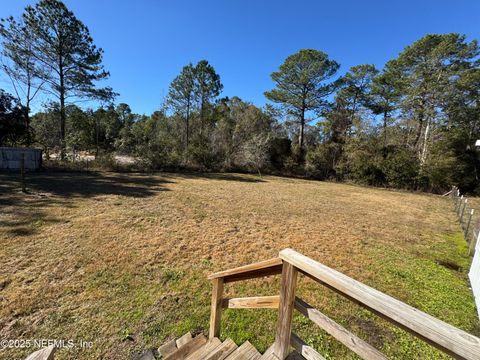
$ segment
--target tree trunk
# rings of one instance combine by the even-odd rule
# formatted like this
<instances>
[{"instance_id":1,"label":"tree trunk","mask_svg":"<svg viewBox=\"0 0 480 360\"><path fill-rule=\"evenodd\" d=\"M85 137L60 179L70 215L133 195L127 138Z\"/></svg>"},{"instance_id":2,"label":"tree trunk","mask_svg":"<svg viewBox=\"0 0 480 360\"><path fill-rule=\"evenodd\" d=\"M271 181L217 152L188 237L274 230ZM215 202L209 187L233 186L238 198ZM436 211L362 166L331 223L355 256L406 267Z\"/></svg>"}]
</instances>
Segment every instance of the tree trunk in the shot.
<instances>
[{"instance_id":1,"label":"tree trunk","mask_svg":"<svg viewBox=\"0 0 480 360\"><path fill-rule=\"evenodd\" d=\"M205 106L203 98L201 99L200 110L200 138L204 137L203 136L204 124L204 108Z\"/></svg>"},{"instance_id":2,"label":"tree trunk","mask_svg":"<svg viewBox=\"0 0 480 360\"><path fill-rule=\"evenodd\" d=\"M185 145L186 150L188 150L189 140L189 131L190 113L190 101L188 101L187 104L186 122L186 147Z\"/></svg>"},{"instance_id":3,"label":"tree trunk","mask_svg":"<svg viewBox=\"0 0 480 360\"><path fill-rule=\"evenodd\" d=\"M424 120L424 106L423 101L421 102L420 111L418 115L418 125L416 134L414 142L414 148L417 148L422 133Z\"/></svg>"},{"instance_id":4,"label":"tree trunk","mask_svg":"<svg viewBox=\"0 0 480 360\"><path fill-rule=\"evenodd\" d=\"M387 156L387 127L388 115L387 111L384 111L383 124L383 136L383 158L385 159Z\"/></svg>"},{"instance_id":5,"label":"tree trunk","mask_svg":"<svg viewBox=\"0 0 480 360\"><path fill-rule=\"evenodd\" d=\"M30 111L31 91L31 85L30 76L28 72L27 73L27 93L26 97L25 116L26 123L27 139L27 145L30 145L32 142L32 138L30 128L30 117L29 115Z\"/></svg>"},{"instance_id":6,"label":"tree trunk","mask_svg":"<svg viewBox=\"0 0 480 360\"><path fill-rule=\"evenodd\" d=\"M65 98L64 93L61 89L60 100L60 145L61 149L60 150L60 154L61 160L65 160L66 153L65 132L66 117L65 106Z\"/></svg>"},{"instance_id":7,"label":"tree trunk","mask_svg":"<svg viewBox=\"0 0 480 360\"><path fill-rule=\"evenodd\" d=\"M186 125L185 133L185 142L184 155L183 153L184 159L184 163L186 166L189 162L189 156L188 149L189 145L190 129L190 100L188 100L187 103L187 107L185 121L185 127Z\"/></svg>"},{"instance_id":8,"label":"tree trunk","mask_svg":"<svg viewBox=\"0 0 480 360\"><path fill-rule=\"evenodd\" d=\"M300 148L301 152L303 152L304 144L304 139L305 121L305 106L302 106L301 113L300 124L299 143Z\"/></svg>"},{"instance_id":9,"label":"tree trunk","mask_svg":"<svg viewBox=\"0 0 480 360\"><path fill-rule=\"evenodd\" d=\"M65 134L66 119L65 100L65 88L63 66L62 57L60 53L59 60L59 88L60 110L60 147L61 147L60 151L61 161L65 160L66 151Z\"/></svg>"},{"instance_id":10,"label":"tree trunk","mask_svg":"<svg viewBox=\"0 0 480 360\"><path fill-rule=\"evenodd\" d=\"M33 139L30 122L31 122L30 116L29 113L30 111L28 105L25 109L25 113L26 129L26 133L27 137L26 142L28 146L32 144L33 140Z\"/></svg>"},{"instance_id":11,"label":"tree trunk","mask_svg":"<svg viewBox=\"0 0 480 360\"><path fill-rule=\"evenodd\" d=\"M426 161L427 154L428 150L428 140L430 129L430 121L427 121L427 124L425 130L424 139L421 153L420 162L422 166L423 166Z\"/></svg>"},{"instance_id":12,"label":"tree trunk","mask_svg":"<svg viewBox=\"0 0 480 360\"><path fill-rule=\"evenodd\" d=\"M95 122L95 139L96 147L95 156L95 160L97 159L99 152L99 128L98 119L96 119Z\"/></svg>"},{"instance_id":13,"label":"tree trunk","mask_svg":"<svg viewBox=\"0 0 480 360\"><path fill-rule=\"evenodd\" d=\"M416 149L417 147L422 133L423 127L423 120L420 120L418 125L415 137L414 142L413 144Z\"/></svg>"}]
</instances>

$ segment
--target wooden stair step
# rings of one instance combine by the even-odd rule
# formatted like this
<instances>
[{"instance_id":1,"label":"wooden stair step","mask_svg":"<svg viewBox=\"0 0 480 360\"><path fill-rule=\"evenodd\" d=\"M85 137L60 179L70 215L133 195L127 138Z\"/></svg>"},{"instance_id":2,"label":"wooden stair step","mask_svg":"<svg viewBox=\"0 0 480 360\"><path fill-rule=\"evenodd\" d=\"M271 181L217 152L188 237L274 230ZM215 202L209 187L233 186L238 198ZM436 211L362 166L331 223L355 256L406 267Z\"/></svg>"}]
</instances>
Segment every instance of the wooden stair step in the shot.
<instances>
[{"instance_id":1,"label":"wooden stair step","mask_svg":"<svg viewBox=\"0 0 480 360\"><path fill-rule=\"evenodd\" d=\"M177 350L176 341L177 340L173 339L164 344L157 349L160 358L164 358L171 354L172 353Z\"/></svg>"},{"instance_id":2,"label":"wooden stair step","mask_svg":"<svg viewBox=\"0 0 480 360\"><path fill-rule=\"evenodd\" d=\"M229 339L227 339L220 345L211 351L203 360L223 360L227 358L230 354L238 348L238 347L233 340Z\"/></svg>"},{"instance_id":3,"label":"wooden stair step","mask_svg":"<svg viewBox=\"0 0 480 360\"><path fill-rule=\"evenodd\" d=\"M196 352L200 348L204 347L207 342L207 340L202 333L191 340L185 343L175 351L161 359L168 360L185 360L189 356ZM178 339L177 342L178 344Z\"/></svg>"},{"instance_id":4,"label":"wooden stair step","mask_svg":"<svg viewBox=\"0 0 480 360\"><path fill-rule=\"evenodd\" d=\"M201 360L203 359L211 352L216 348L222 344L222 342L216 337L212 339L209 339L205 345L192 354L185 359L187 360Z\"/></svg>"},{"instance_id":5,"label":"wooden stair step","mask_svg":"<svg viewBox=\"0 0 480 360\"><path fill-rule=\"evenodd\" d=\"M261 357L261 355L253 345L248 341L246 341L231 354L225 359L228 360L259 360Z\"/></svg>"},{"instance_id":6,"label":"wooden stair step","mask_svg":"<svg viewBox=\"0 0 480 360\"><path fill-rule=\"evenodd\" d=\"M280 360L277 356L272 353L271 354L267 354L261 355L263 356L259 359L262 360Z\"/></svg>"},{"instance_id":7,"label":"wooden stair step","mask_svg":"<svg viewBox=\"0 0 480 360\"><path fill-rule=\"evenodd\" d=\"M191 333L189 332L188 332L176 340L176 346L177 348L181 348L184 345L191 341L192 339L193 338Z\"/></svg>"},{"instance_id":8,"label":"wooden stair step","mask_svg":"<svg viewBox=\"0 0 480 360\"><path fill-rule=\"evenodd\" d=\"M273 352L273 345L261 356L260 360L280 360Z\"/></svg>"}]
</instances>

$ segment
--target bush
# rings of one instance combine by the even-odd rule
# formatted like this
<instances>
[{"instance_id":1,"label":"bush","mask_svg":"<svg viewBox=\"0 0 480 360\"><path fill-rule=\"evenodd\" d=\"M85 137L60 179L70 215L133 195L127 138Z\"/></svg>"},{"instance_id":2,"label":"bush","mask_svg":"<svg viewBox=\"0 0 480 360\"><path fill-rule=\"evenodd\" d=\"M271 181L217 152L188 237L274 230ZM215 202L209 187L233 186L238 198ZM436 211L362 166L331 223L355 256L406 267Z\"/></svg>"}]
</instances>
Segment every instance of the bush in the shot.
<instances>
[{"instance_id":1,"label":"bush","mask_svg":"<svg viewBox=\"0 0 480 360\"><path fill-rule=\"evenodd\" d=\"M190 144L187 149L189 162L193 165L198 166L203 170L212 170L216 169L221 161L215 153L211 151L209 147L205 145L197 144Z\"/></svg>"},{"instance_id":2,"label":"bush","mask_svg":"<svg viewBox=\"0 0 480 360\"><path fill-rule=\"evenodd\" d=\"M303 153L298 144L294 143L292 147L291 155L285 158L283 165L284 171L285 169L286 174L291 175L301 175L301 176L305 175L305 170L304 157Z\"/></svg>"},{"instance_id":3,"label":"bush","mask_svg":"<svg viewBox=\"0 0 480 360\"><path fill-rule=\"evenodd\" d=\"M175 151L170 151L167 147L157 141L156 143L146 145L145 147L140 147L137 151L139 159L139 163L140 167L146 170L159 170L173 168L180 166L182 160L182 156Z\"/></svg>"},{"instance_id":4,"label":"bush","mask_svg":"<svg viewBox=\"0 0 480 360\"><path fill-rule=\"evenodd\" d=\"M357 156L350 166L350 177L356 182L374 186L384 186L386 181L384 173L381 166L381 163L378 158L367 153L362 153Z\"/></svg>"},{"instance_id":5,"label":"bush","mask_svg":"<svg viewBox=\"0 0 480 360\"><path fill-rule=\"evenodd\" d=\"M338 180L351 180L358 183L375 186L385 186L385 175L381 167L382 157L382 152L377 138L371 135L365 135L364 138L352 139L346 142L343 149L343 153L339 151L341 159L335 168Z\"/></svg>"},{"instance_id":6,"label":"bush","mask_svg":"<svg viewBox=\"0 0 480 360\"><path fill-rule=\"evenodd\" d=\"M336 175L332 166L332 160L331 156L332 154L330 146L321 144L315 148L307 150L305 168L307 176L312 177L323 180L328 179Z\"/></svg>"},{"instance_id":7,"label":"bush","mask_svg":"<svg viewBox=\"0 0 480 360\"><path fill-rule=\"evenodd\" d=\"M387 156L382 162L381 167L385 177L386 183L388 186L402 188L414 188L419 180L418 176L419 174L419 162L415 152L407 149L397 148L391 148L387 150Z\"/></svg>"},{"instance_id":8,"label":"bush","mask_svg":"<svg viewBox=\"0 0 480 360\"><path fill-rule=\"evenodd\" d=\"M93 169L105 170L112 171L116 171L118 168L117 163L115 159L115 157L113 153L100 153L93 161L89 162L89 167Z\"/></svg>"},{"instance_id":9,"label":"bush","mask_svg":"<svg viewBox=\"0 0 480 360\"><path fill-rule=\"evenodd\" d=\"M271 167L277 170L281 170L284 166L285 162L292 154L292 141L287 138L273 138L270 142L268 150L269 164L270 162Z\"/></svg>"},{"instance_id":10,"label":"bush","mask_svg":"<svg viewBox=\"0 0 480 360\"><path fill-rule=\"evenodd\" d=\"M441 193L449 190L454 182L453 178L457 170L457 160L452 151L441 147L433 147L425 163L421 169L419 178L422 189L437 193Z\"/></svg>"}]
</instances>

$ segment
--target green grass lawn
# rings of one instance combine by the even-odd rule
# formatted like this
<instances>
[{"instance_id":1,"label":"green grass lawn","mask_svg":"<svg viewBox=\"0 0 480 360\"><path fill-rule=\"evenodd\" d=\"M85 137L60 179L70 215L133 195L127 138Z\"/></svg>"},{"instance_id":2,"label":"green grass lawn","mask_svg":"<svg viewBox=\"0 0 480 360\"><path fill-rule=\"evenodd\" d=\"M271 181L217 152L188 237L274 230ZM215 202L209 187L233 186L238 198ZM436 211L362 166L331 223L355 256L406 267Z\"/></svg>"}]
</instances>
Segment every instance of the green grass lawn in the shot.
<instances>
[{"instance_id":1,"label":"green grass lawn","mask_svg":"<svg viewBox=\"0 0 480 360\"><path fill-rule=\"evenodd\" d=\"M476 311L467 276L470 260L450 198L330 183L267 176L263 177L233 174L189 175L174 174L60 173L39 173L28 175L29 194L20 193L17 175L0 173L0 339L68 339L92 341L94 346L88 350L66 349L57 352L59 359L128 359L135 352L159 345L190 330L207 333L211 285L206 278L209 273L275 257L281 249L289 247L466 331L479 335ZM391 357L398 359L435 359L448 358L431 347L308 279L300 277L298 295ZM226 310L223 315L221 338L231 337L238 344L248 339L262 352L273 343L276 314L274 310ZM297 314L293 330L328 359L355 359L347 349ZM278 295L278 277L229 284L226 288L227 296ZM0 349L0 359L21 359L36 349Z\"/></svg>"}]
</instances>

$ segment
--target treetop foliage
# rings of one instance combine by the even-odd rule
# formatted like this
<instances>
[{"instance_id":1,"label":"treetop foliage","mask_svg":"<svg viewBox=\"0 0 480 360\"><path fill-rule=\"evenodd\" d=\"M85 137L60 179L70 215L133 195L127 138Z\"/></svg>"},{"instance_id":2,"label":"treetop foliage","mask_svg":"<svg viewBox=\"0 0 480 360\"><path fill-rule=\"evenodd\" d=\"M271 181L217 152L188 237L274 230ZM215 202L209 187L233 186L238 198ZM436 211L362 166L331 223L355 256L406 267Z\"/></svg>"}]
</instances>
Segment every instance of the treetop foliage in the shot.
<instances>
[{"instance_id":1,"label":"treetop foliage","mask_svg":"<svg viewBox=\"0 0 480 360\"><path fill-rule=\"evenodd\" d=\"M280 66L279 70L271 74L272 80L276 83L276 88L270 91L265 92L265 96L269 99L275 102L280 103L297 115L300 111L320 110L325 103L325 97L334 91L335 87L334 83L326 83L326 81L336 74L340 66L336 61L329 59L328 55L324 52L312 49L303 49L297 53L289 56Z\"/></svg>"},{"instance_id":2,"label":"treetop foliage","mask_svg":"<svg viewBox=\"0 0 480 360\"><path fill-rule=\"evenodd\" d=\"M342 76L337 75L341 64L318 49L303 49L287 57L271 75L275 87L264 93L271 103L262 108L236 97L221 97L223 86L219 75L207 60L186 64L170 84L165 106L150 115L135 115L127 104L113 105L114 89L98 86L109 74L102 64L103 50L96 46L87 27L60 0L41 0L34 5L26 7L22 17L2 19L0 23L3 61L1 69L12 82L15 98L0 91L0 140L2 145L15 145L33 142L44 148L46 154L60 153L63 158L74 158L79 151L105 156L114 153L133 156L141 168L158 169L192 168L201 170L265 172L438 192L457 184L463 191L480 192L479 170L480 158L474 142L480 138L480 49L476 40L468 41L465 35L455 33L427 35L408 46L381 69L369 64L354 65ZM42 112L30 116L31 103L40 91L49 98ZM104 104L99 109L82 109L73 103L82 99L98 99Z\"/></svg>"}]
</instances>

